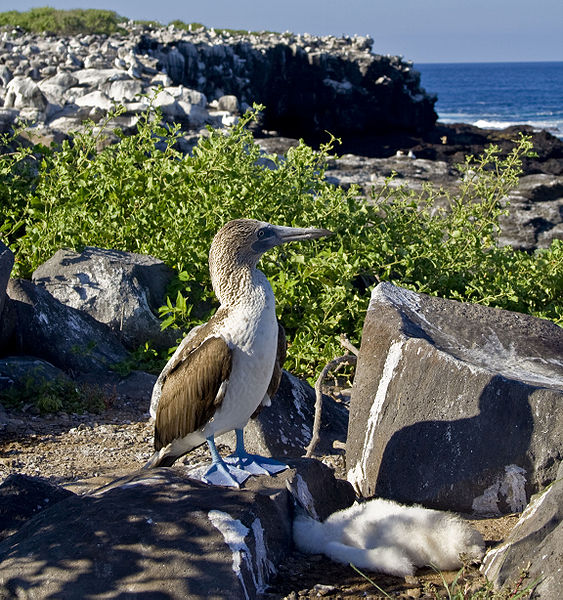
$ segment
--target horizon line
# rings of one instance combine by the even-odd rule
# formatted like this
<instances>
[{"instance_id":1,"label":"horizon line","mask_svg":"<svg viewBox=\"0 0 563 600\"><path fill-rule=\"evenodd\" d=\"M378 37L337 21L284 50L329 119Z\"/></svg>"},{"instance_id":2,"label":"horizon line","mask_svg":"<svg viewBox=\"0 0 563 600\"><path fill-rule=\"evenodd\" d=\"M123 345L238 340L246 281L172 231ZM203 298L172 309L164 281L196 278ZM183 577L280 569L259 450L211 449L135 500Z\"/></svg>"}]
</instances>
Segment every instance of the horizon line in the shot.
<instances>
[{"instance_id":1,"label":"horizon line","mask_svg":"<svg viewBox=\"0 0 563 600\"><path fill-rule=\"evenodd\" d=\"M533 64L556 63L563 63L563 59L526 60L499 60L495 59L477 60L459 60L453 61L431 60L420 60L408 59L403 56L403 59L416 64L508 64L506 63L515 64Z\"/></svg>"}]
</instances>

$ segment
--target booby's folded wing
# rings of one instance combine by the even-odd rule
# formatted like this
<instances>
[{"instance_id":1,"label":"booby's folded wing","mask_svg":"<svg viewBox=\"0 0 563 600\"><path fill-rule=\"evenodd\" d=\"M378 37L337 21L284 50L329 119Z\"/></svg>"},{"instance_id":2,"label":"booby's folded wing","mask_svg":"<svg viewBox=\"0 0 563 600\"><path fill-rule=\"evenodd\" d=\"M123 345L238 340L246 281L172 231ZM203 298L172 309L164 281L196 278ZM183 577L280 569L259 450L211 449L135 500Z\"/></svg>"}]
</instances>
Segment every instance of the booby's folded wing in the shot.
<instances>
[{"instance_id":1,"label":"booby's folded wing","mask_svg":"<svg viewBox=\"0 0 563 600\"><path fill-rule=\"evenodd\" d=\"M206 323L193 327L179 345L159 375L155 383L151 397L150 407L149 411L152 418L156 418L156 413L159 401L161 396L163 383L171 370L176 367L178 363L186 353L192 351L200 343L199 339L203 330L208 324Z\"/></svg>"},{"instance_id":2,"label":"booby's folded wing","mask_svg":"<svg viewBox=\"0 0 563 600\"><path fill-rule=\"evenodd\" d=\"M268 387L267 393L270 398L274 396L278 389L281 381L283 366L285 362L287 354L287 340L284 327L278 320L278 329L277 352L272 378Z\"/></svg>"},{"instance_id":3,"label":"booby's folded wing","mask_svg":"<svg viewBox=\"0 0 563 600\"><path fill-rule=\"evenodd\" d=\"M210 336L195 348L186 347L185 352L178 355L176 362L168 372L162 384L161 394L156 411L155 433L154 444L157 451L164 447L176 439L182 438L204 426L211 418L225 396L232 365L232 353L226 341L222 337Z\"/></svg>"}]
</instances>

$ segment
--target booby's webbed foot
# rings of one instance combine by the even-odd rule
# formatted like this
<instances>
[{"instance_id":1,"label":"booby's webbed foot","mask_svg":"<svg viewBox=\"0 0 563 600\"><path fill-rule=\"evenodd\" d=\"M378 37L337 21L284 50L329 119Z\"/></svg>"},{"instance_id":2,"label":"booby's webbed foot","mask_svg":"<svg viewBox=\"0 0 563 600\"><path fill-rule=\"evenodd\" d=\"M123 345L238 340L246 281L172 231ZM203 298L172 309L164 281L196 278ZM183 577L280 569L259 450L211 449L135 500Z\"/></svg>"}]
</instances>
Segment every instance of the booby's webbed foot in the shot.
<instances>
[{"instance_id":1,"label":"booby's webbed foot","mask_svg":"<svg viewBox=\"0 0 563 600\"><path fill-rule=\"evenodd\" d=\"M285 464L272 458L248 453L245 448L244 443L243 429L236 429L236 445L235 452L228 456L223 460L230 465L233 465L253 475L268 475L278 473L289 467Z\"/></svg>"},{"instance_id":2,"label":"booby's webbed foot","mask_svg":"<svg viewBox=\"0 0 563 600\"><path fill-rule=\"evenodd\" d=\"M211 467L200 477L202 481L214 485L218 485L238 488L251 474L235 466L227 465L219 454L217 450L213 436L206 438L212 459Z\"/></svg>"},{"instance_id":3,"label":"booby's webbed foot","mask_svg":"<svg viewBox=\"0 0 563 600\"><path fill-rule=\"evenodd\" d=\"M202 477L203 482L210 483L208 484L240 488L239 487L251 474L235 466L227 465L222 461L213 464Z\"/></svg>"},{"instance_id":4,"label":"booby's webbed foot","mask_svg":"<svg viewBox=\"0 0 563 600\"><path fill-rule=\"evenodd\" d=\"M234 453L225 458L224 461L229 465L237 467L252 475L268 475L280 472L288 468L288 465L269 457L266 457L245 453L241 455Z\"/></svg>"}]
</instances>

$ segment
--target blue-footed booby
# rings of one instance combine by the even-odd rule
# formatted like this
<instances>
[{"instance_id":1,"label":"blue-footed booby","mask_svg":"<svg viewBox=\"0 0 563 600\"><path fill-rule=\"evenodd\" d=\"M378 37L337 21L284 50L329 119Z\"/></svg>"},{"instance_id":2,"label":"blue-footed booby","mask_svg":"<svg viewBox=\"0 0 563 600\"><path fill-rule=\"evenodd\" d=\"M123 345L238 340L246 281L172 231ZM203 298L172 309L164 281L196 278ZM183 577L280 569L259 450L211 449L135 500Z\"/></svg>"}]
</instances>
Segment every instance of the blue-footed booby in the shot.
<instances>
[{"instance_id":1,"label":"blue-footed booby","mask_svg":"<svg viewBox=\"0 0 563 600\"><path fill-rule=\"evenodd\" d=\"M155 385L151 400L151 414L155 419L154 454L144 467L168 466L197 446L207 442L213 463L202 479L210 483L237 487L251 474L275 473L286 468L284 464L269 458L248 454L244 449L243 429L250 418L264 406L268 405L280 382L282 365L285 358L285 334L276 317L274 293L264 273L256 267L263 253L286 242L314 239L330 235L326 229L284 227L250 219L238 219L225 224L213 238L209 255L209 267L213 289L220 303L218 310L208 322L191 330L164 368ZM235 453L223 459L216 449L214 437L233 430L237 433Z\"/></svg>"}]
</instances>

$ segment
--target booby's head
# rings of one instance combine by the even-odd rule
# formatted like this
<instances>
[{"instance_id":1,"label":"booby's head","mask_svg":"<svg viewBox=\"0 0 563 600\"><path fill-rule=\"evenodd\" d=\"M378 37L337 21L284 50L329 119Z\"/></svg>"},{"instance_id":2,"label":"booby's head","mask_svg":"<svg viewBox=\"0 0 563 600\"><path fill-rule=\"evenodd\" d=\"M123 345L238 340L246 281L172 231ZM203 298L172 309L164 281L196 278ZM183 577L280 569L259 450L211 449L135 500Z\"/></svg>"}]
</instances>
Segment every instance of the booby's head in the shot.
<instances>
[{"instance_id":1,"label":"booby's head","mask_svg":"<svg viewBox=\"0 0 563 600\"><path fill-rule=\"evenodd\" d=\"M229 222L220 229L213 239L209 255L209 263L211 276L214 289L220 300L221 279L227 277L229 272L241 267L255 268L262 254L271 249L287 242L321 238L332 234L327 229L285 227L251 219L238 219Z\"/></svg>"}]
</instances>

